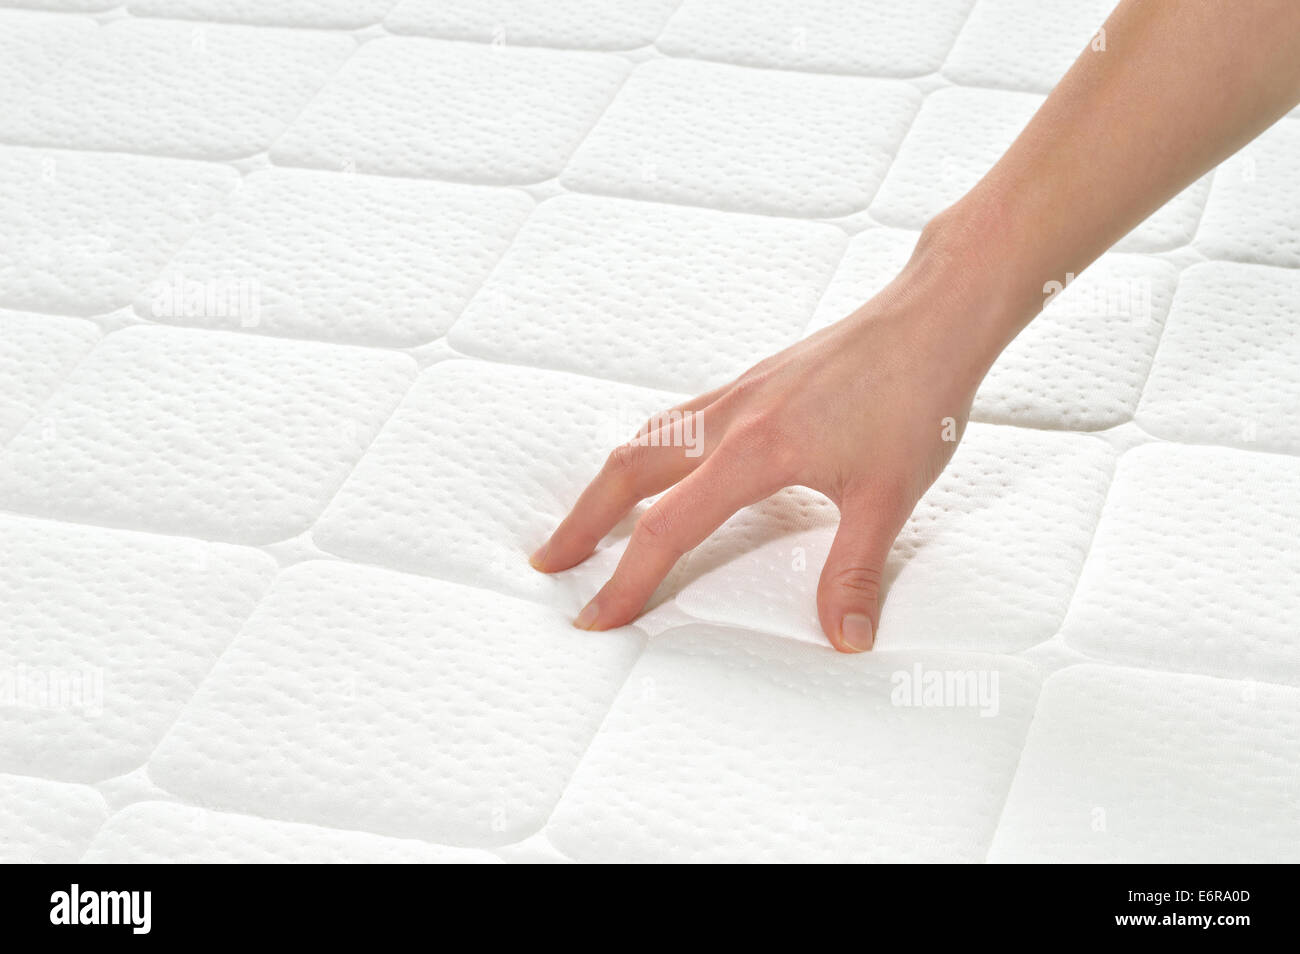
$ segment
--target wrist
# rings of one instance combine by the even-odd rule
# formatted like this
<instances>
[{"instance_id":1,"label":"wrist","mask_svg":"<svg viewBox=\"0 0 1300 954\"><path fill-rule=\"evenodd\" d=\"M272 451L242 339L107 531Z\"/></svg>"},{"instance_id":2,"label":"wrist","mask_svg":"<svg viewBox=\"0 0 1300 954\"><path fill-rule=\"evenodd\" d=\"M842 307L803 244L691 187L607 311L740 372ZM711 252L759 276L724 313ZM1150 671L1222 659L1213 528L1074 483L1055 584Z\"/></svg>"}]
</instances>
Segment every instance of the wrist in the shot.
<instances>
[{"instance_id":1,"label":"wrist","mask_svg":"<svg viewBox=\"0 0 1300 954\"><path fill-rule=\"evenodd\" d=\"M930 287L943 285L950 306L942 310L952 333L960 334L973 359L979 363L981 376L1017 334L1038 314L1045 302L1044 285L1055 276L1045 274L1026 241L1025 230L1014 223L1006 207L969 195L940 213L925 226L903 274L913 284Z\"/></svg>"}]
</instances>

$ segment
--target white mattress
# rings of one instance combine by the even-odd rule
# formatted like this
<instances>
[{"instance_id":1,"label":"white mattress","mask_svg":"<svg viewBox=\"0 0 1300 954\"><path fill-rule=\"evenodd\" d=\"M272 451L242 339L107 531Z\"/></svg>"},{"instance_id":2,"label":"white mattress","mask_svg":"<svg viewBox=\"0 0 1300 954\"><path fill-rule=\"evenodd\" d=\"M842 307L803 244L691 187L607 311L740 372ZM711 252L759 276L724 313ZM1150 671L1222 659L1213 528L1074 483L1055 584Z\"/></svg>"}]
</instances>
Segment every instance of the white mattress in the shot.
<instances>
[{"instance_id":1,"label":"white mattress","mask_svg":"<svg viewBox=\"0 0 1300 954\"><path fill-rule=\"evenodd\" d=\"M986 379L966 442L896 543L877 651L855 658L828 650L812 598L837 515L811 491L789 490L738 516L678 567L637 624L604 635L574 631L568 620L614 566L624 534L575 571L545 578L526 563L604 457L649 413L717 383L856 307L897 269L926 219L968 188L1006 145L1104 16L1110 0L932 0L923 15L901 0L25 0L0 11L0 855L6 861L1300 860L1300 271L1300 119L1290 117L1162 209L1051 304ZM907 695L939 678L949 693Z\"/></svg>"}]
</instances>

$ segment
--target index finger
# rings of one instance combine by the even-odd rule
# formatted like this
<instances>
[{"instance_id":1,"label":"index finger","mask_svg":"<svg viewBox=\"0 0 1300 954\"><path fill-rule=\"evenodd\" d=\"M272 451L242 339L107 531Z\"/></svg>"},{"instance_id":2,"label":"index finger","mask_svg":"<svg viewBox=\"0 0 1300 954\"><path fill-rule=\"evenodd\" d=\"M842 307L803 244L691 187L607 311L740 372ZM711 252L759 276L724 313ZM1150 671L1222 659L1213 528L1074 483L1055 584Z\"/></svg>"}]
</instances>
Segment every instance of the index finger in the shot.
<instances>
[{"instance_id":1,"label":"index finger","mask_svg":"<svg viewBox=\"0 0 1300 954\"><path fill-rule=\"evenodd\" d=\"M583 629L602 630L622 625L636 617L681 556L700 544L737 511L770 495L777 489L750 468L741 456L719 450L643 514L613 575L579 614L573 625Z\"/></svg>"}]
</instances>

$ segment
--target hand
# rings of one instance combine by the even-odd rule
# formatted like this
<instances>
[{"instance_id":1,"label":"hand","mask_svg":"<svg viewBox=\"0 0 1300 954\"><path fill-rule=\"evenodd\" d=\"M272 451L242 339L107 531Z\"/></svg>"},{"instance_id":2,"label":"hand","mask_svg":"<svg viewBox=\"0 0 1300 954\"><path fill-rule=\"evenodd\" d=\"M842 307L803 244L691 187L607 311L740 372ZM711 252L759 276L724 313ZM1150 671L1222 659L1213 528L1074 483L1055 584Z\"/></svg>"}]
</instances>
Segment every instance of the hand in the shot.
<instances>
[{"instance_id":1,"label":"hand","mask_svg":"<svg viewBox=\"0 0 1300 954\"><path fill-rule=\"evenodd\" d=\"M842 519L817 589L819 618L828 639L841 652L870 650L878 628L883 568L892 543L920 498L951 459L964 428L975 391L997 349L980 344L978 308L997 297L974 294L972 278L982 270L938 251L942 242L926 236L899 278L848 318L764 360L732 382L651 419L634 439L615 449L568 516L531 561L542 572L562 571L584 560L608 532L640 501L666 491L639 519L615 573L578 616L575 626L602 630L632 621L679 558L702 542L735 512L793 484L822 492L839 507ZM682 414L694 416L689 426L682 427Z\"/></svg>"},{"instance_id":2,"label":"hand","mask_svg":"<svg viewBox=\"0 0 1300 954\"><path fill-rule=\"evenodd\" d=\"M758 364L738 379L676 409L698 415L704 453L672 444L653 420L643 438L619 447L532 563L543 572L561 571L583 560L636 502L667 490L642 516L614 575L579 615L576 625L595 630L633 620L678 558L700 543L733 513L793 483L827 495L841 510L841 524L820 580L817 609L826 635L840 651L868 650L878 629L881 573L890 546L912 509L952 456L978 385L997 355L1041 308L1047 284L1079 273L1156 208L1300 102L1300 4L1292 0L1241 0L1232 4L1161 4L1123 0L1104 26L1106 53L1088 46L1008 151L971 191L927 226L907 267L884 291L846 319Z\"/></svg>"}]
</instances>

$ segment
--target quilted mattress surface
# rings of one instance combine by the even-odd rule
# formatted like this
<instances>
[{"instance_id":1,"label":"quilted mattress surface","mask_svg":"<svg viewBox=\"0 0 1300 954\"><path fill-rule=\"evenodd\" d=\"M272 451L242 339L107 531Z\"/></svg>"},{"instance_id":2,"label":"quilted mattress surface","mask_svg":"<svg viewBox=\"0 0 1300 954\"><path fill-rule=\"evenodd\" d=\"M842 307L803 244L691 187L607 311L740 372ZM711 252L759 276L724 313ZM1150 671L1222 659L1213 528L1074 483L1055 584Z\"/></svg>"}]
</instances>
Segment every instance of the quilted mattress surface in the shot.
<instances>
[{"instance_id":1,"label":"quilted mattress surface","mask_svg":"<svg viewBox=\"0 0 1300 954\"><path fill-rule=\"evenodd\" d=\"M720 382L858 306L903 263L922 225L985 172L1106 16L1101 0L733 0L7 0L0 12L0 851L4 861L1300 861L1300 124L1294 114L1167 205L1051 302L985 380L965 442L894 546L878 649L857 658L832 653L818 629L813 592L838 516L823 497L792 488L741 514L681 563L636 625L598 635L569 624L617 561L626 527L576 571L547 578L526 563L610 450L651 413Z\"/></svg>"}]
</instances>

